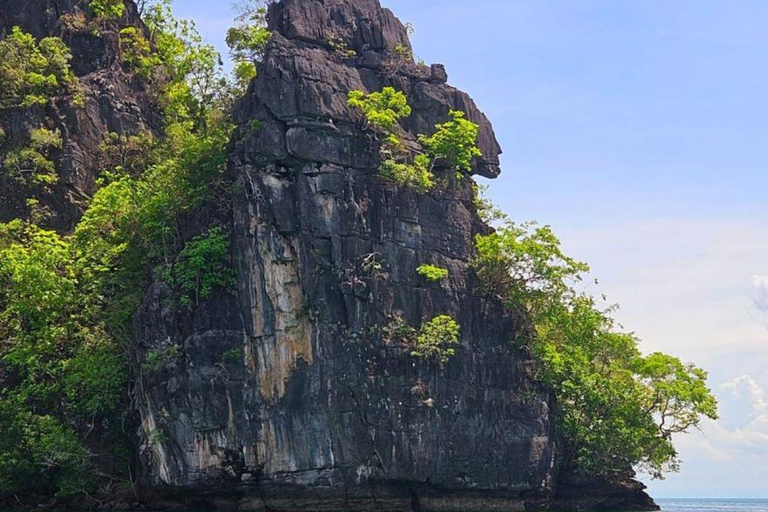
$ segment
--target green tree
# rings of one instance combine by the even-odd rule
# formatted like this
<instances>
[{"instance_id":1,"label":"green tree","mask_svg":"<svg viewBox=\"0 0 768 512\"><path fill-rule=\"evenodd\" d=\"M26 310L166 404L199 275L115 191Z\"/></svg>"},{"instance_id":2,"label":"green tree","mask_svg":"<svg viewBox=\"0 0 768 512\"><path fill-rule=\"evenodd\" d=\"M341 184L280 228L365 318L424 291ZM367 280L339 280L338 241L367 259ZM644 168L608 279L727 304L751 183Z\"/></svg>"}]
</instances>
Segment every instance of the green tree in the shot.
<instances>
[{"instance_id":1,"label":"green tree","mask_svg":"<svg viewBox=\"0 0 768 512\"><path fill-rule=\"evenodd\" d=\"M434 282L439 281L448 277L449 273L447 269L439 267L432 265L423 264L417 268L417 272L420 276L424 277L429 281Z\"/></svg>"},{"instance_id":2,"label":"green tree","mask_svg":"<svg viewBox=\"0 0 768 512\"><path fill-rule=\"evenodd\" d=\"M208 298L214 289L231 287L234 283L234 274L229 263L229 239L225 232L219 227L214 227L185 244L176 261L169 269L167 273L171 282L181 289L181 303L186 306L197 305L201 299Z\"/></svg>"},{"instance_id":3,"label":"green tree","mask_svg":"<svg viewBox=\"0 0 768 512\"><path fill-rule=\"evenodd\" d=\"M113 20L122 17L125 11L124 0L92 0L89 4L89 9L95 18L101 20Z\"/></svg>"},{"instance_id":4,"label":"green tree","mask_svg":"<svg viewBox=\"0 0 768 512\"><path fill-rule=\"evenodd\" d=\"M64 92L76 84L77 80L72 72L69 64L72 58L70 50L59 37L47 37L38 41L30 34L24 32L16 25L7 37L0 42L0 107L27 106L38 104L46 104L53 97Z\"/></svg>"},{"instance_id":5,"label":"green tree","mask_svg":"<svg viewBox=\"0 0 768 512\"><path fill-rule=\"evenodd\" d=\"M454 319L447 315L440 315L423 324L416 338L414 348L410 355L422 359L428 359L437 358L441 364L446 363L451 357L455 355L455 347L459 342L460 326Z\"/></svg>"},{"instance_id":6,"label":"green tree","mask_svg":"<svg viewBox=\"0 0 768 512\"><path fill-rule=\"evenodd\" d=\"M394 132L399 119L410 116L412 111L405 96L401 91L397 91L392 87L384 87L381 92L375 92L366 94L362 91L356 90L350 91L348 95L348 106L362 110L367 125L384 134L390 134Z\"/></svg>"},{"instance_id":7,"label":"green tree","mask_svg":"<svg viewBox=\"0 0 768 512\"><path fill-rule=\"evenodd\" d=\"M657 479L679 468L679 461L672 436L698 426L703 417L717 418L717 403L706 384L707 373L692 365L685 365L676 358L663 354L641 355L635 336L617 330L609 308L601 311L593 298L576 291L575 287L589 267L563 254L559 241L549 228L530 224L519 226L507 221L493 233L476 237L477 254L473 264L486 292L499 298L512 312L531 321L533 332L515 341L528 344L539 361L540 376L554 392L556 400L555 414L561 458L566 469L579 468L597 474L613 474L637 465Z\"/></svg>"},{"instance_id":8,"label":"green tree","mask_svg":"<svg viewBox=\"0 0 768 512\"><path fill-rule=\"evenodd\" d=\"M445 123L436 125L436 132L431 136L419 135L419 142L431 158L447 162L451 169L460 176L462 172L471 172L473 158L483 155L477 146L479 129L478 125L466 119L464 112L451 110L448 115L453 119Z\"/></svg>"},{"instance_id":9,"label":"green tree","mask_svg":"<svg viewBox=\"0 0 768 512\"><path fill-rule=\"evenodd\" d=\"M229 29L227 33L226 42L230 50L230 56L234 64L234 71L237 90L243 91L257 75L256 65L263 60L266 47L270 40L272 35L267 26L267 5L272 2L264 0L242 0L236 4L239 13L235 20L235 25Z\"/></svg>"}]
</instances>

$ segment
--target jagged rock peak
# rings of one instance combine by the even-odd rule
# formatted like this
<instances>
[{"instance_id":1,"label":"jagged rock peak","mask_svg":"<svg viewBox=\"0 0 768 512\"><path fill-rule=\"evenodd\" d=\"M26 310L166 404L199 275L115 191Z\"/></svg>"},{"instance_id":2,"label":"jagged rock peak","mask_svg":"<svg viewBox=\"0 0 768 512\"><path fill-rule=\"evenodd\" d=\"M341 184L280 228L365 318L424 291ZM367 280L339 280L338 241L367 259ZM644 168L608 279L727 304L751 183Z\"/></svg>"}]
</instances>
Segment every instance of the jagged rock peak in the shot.
<instances>
[{"instance_id":1,"label":"jagged rock peak","mask_svg":"<svg viewBox=\"0 0 768 512\"><path fill-rule=\"evenodd\" d=\"M323 0L317 1L295 0L286 0L272 5L270 16L270 28L288 38L323 45L332 39L340 39L357 52L386 50L402 45L409 49L411 48L406 28L389 9L382 8L378 0Z\"/></svg>"},{"instance_id":2,"label":"jagged rock peak","mask_svg":"<svg viewBox=\"0 0 768 512\"><path fill-rule=\"evenodd\" d=\"M478 143L483 156L475 161L474 173L489 177L498 176L500 148L490 122L467 94L447 84L447 75L442 65L427 66L414 61L407 28L387 9L382 8L378 0L285 0L270 5L269 24L274 34L257 78L249 94L242 102L236 117L246 128L255 118L266 123L266 129L247 144L250 156L269 155L283 161L287 158L314 161L328 161L353 168L374 168L377 164L365 155L371 153L368 141L355 141L360 123L359 113L347 106L347 95L350 90L358 89L370 92L391 86L405 93L413 109L412 115L401 123L406 141L414 142L419 134L433 133L435 124L448 120L451 109L464 111L480 128ZM282 124L291 125L286 141Z\"/></svg>"}]
</instances>

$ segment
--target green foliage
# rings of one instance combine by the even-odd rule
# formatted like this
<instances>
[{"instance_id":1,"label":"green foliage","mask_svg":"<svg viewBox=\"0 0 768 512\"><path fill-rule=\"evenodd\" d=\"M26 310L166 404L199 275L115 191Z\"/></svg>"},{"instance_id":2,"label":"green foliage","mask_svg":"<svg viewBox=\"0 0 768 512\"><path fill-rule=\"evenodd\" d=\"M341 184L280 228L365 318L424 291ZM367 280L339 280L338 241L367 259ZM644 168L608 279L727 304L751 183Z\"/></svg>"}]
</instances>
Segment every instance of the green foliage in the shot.
<instances>
[{"instance_id":1,"label":"green foliage","mask_svg":"<svg viewBox=\"0 0 768 512\"><path fill-rule=\"evenodd\" d=\"M120 30L119 35L119 40L122 57L124 64L135 70L138 75L146 79L150 78L154 70L161 64L161 60L153 50L150 43L143 34L143 32L135 27L127 27Z\"/></svg>"},{"instance_id":2,"label":"green foliage","mask_svg":"<svg viewBox=\"0 0 768 512\"><path fill-rule=\"evenodd\" d=\"M204 42L192 21L174 19L170 6L170 0L160 0L148 9L144 17L154 49L150 63L152 71L147 78L162 107L165 120L170 124L191 121L196 130L205 131L211 123L222 123L222 115L233 101L236 91L223 74L221 58L215 47ZM161 80L150 78L158 76Z\"/></svg>"},{"instance_id":3,"label":"green foliage","mask_svg":"<svg viewBox=\"0 0 768 512\"><path fill-rule=\"evenodd\" d=\"M399 119L410 116L412 111L405 96L401 91L397 91L392 87L384 87L381 92L366 94L362 91L356 90L348 92L348 106L361 110L368 125L382 133L389 134L395 130Z\"/></svg>"},{"instance_id":4,"label":"green foliage","mask_svg":"<svg viewBox=\"0 0 768 512\"><path fill-rule=\"evenodd\" d=\"M403 187L412 188L420 193L428 193L434 186L433 175L430 170L431 165L429 159L426 155L420 154L416 156L411 164L398 162L393 158L389 158L383 161L379 171L381 175L393 181Z\"/></svg>"},{"instance_id":5,"label":"green foliage","mask_svg":"<svg viewBox=\"0 0 768 512\"><path fill-rule=\"evenodd\" d=\"M471 171L473 157L482 156L477 144L479 129L478 125L466 119L464 112L451 110L449 114L452 120L445 123L436 125L436 133L429 137L423 135L419 135L419 142L431 158L448 162L451 169L458 173Z\"/></svg>"},{"instance_id":6,"label":"green foliage","mask_svg":"<svg viewBox=\"0 0 768 512\"><path fill-rule=\"evenodd\" d=\"M10 496L28 491L38 492L51 486L58 496L66 497L88 490L90 483L87 471L88 466L86 454L73 431L51 416L35 414L16 399L4 397L0 402L0 430L3 434L0 439L0 496Z\"/></svg>"},{"instance_id":7,"label":"green foliage","mask_svg":"<svg viewBox=\"0 0 768 512\"><path fill-rule=\"evenodd\" d=\"M345 59L352 59L357 58L358 54L355 50L348 47L348 46L341 38L332 37L327 39L327 42L330 48L338 55Z\"/></svg>"},{"instance_id":8,"label":"green foliage","mask_svg":"<svg viewBox=\"0 0 768 512\"><path fill-rule=\"evenodd\" d=\"M67 87L73 86L78 81L70 69L71 54L69 49L61 39L56 37L47 37L37 42L31 34L24 33L19 27L14 27L9 35L0 42L0 107L28 106L46 104L53 97L66 91Z\"/></svg>"},{"instance_id":9,"label":"green foliage","mask_svg":"<svg viewBox=\"0 0 768 512\"><path fill-rule=\"evenodd\" d=\"M217 227L190 241L182 235L191 215L204 204L212 205L210 211L227 208L228 192L224 177L231 126L227 119L233 91L221 74L217 52L202 43L192 24L173 19L164 0L147 11L148 33L134 29L123 30L120 35L124 64L141 72L163 109L162 137L107 135L99 155L106 171L89 208L72 236L64 237L19 221L0 225L0 357L4 370L13 376L13 386L0 390L0 423L5 437L0 442L0 493L55 490L61 495L85 492L94 481L89 461L90 457L70 425L86 426L99 421L119 428L117 415L126 396L126 364L122 346L131 339L131 320L148 283L152 268L167 268L180 294L191 302L207 296L214 287L231 284L227 235ZM55 176L51 154L62 147L58 133L40 129L32 132L26 152L10 159L18 175L36 175L26 170L33 167ZM33 38L16 31L14 46L3 40L0 55L50 54L50 43L36 45ZM0 64L1 98L20 102L32 91L23 80L13 82L15 88L5 89L6 77L17 78ZM178 346L147 355L146 368L157 367L182 354ZM51 87L44 90L46 98L72 84L63 73L52 73ZM45 64L52 69L67 63L67 58Z\"/></svg>"},{"instance_id":10,"label":"green foliage","mask_svg":"<svg viewBox=\"0 0 768 512\"><path fill-rule=\"evenodd\" d=\"M267 12L266 5L271 2L264 0L241 0L236 6L240 12L235 20L235 25L227 31L226 42L230 50L230 57L234 63L235 87L240 92L244 91L257 74L256 65L263 60L265 49L271 38L272 34L267 28L267 22L266 18Z\"/></svg>"},{"instance_id":11,"label":"green foliage","mask_svg":"<svg viewBox=\"0 0 768 512\"><path fill-rule=\"evenodd\" d=\"M26 186L32 186L39 185L45 187L55 184L58 180L54 163L51 159L53 151L62 149L62 140L58 131L53 131L43 128L33 130L30 134L30 146L11 150L6 156L3 163L3 169L6 175Z\"/></svg>"},{"instance_id":12,"label":"green foliage","mask_svg":"<svg viewBox=\"0 0 768 512\"><path fill-rule=\"evenodd\" d=\"M398 344L410 344L414 343L418 331L412 327L402 316L401 314L395 314L390 320L383 330L383 338L387 343Z\"/></svg>"},{"instance_id":13,"label":"green foliage","mask_svg":"<svg viewBox=\"0 0 768 512\"><path fill-rule=\"evenodd\" d=\"M0 391L0 403L8 404L0 413L0 421L8 425L13 447L0 444L0 479L16 491L50 485L60 496L83 491L88 482L86 454L74 433L58 415L62 410L79 417L103 417L115 411L121 398L126 376L119 346L107 333L101 319L101 297L94 292L103 276L101 269L94 268L73 245L56 234L18 221L0 225L0 359L6 370L16 376L17 385ZM30 478L30 461L35 475Z\"/></svg>"},{"instance_id":14,"label":"green foliage","mask_svg":"<svg viewBox=\"0 0 768 512\"><path fill-rule=\"evenodd\" d=\"M425 277L428 281L435 282L439 281L448 277L449 273L447 269L439 267L432 265L428 265L424 264L417 268L417 272L420 276Z\"/></svg>"},{"instance_id":15,"label":"green foliage","mask_svg":"<svg viewBox=\"0 0 768 512\"><path fill-rule=\"evenodd\" d=\"M412 356L423 359L428 359L437 358L441 364L446 363L455 353L455 347L459 342L460 325L448 315L442 315L436 317L422 325L416 340L414 349L411 353Z\"/></svg>"},{"instance_id":16,"label":"green foliage","mask_svg":"<svg viewBox=\"0 0 768 512\"><path fill-rule=\"evenodd\" d=\"M231 287L234 282L234 275L229 260L229 238L220 227L215 227L210 229L205 233L193 239L185 245L179 256L168 272L171 282L181 289L181 303L186 306L193 304L197 305L201 299L208 298L214 289Z\"/></svg>"},{"instance_id":17,"label":"green foliage","mask_svg":"<svg viewBox=\"0 0 768 512\"><path fill-rule=\"evenodd\" d=\"M459 342L460 327L457 322L447 315L438 316L429 321L424 323L418 331L406 322L400 314L395 314L383 330L383 339L388 343L412 346L411 356L425 360L436 359L442 364L446 363L455 353L455 347Z\"/></svg>"},{"instance_id":18,"label":"green foliage","mask_svg":"<svg viewBox=\"0 0 768 512\"><path fill-rule=\"evenodd\" d=\"M540 376L554 392L557 399L555 413L558 426L559 446L566 467L577 467L596 474L621 473L631 466L638 466L656 478L679 468L679 462L671 437L697 426L703 417L717 418L716 400L706 386L706 373L692 365L685 365L671 355L655 354L645 357L638 350L638 341L633 335L617 331L610 309L601 311L592 298L573 289L589 267L563 254L559 241L548 227L526 224L519 226L507 220L495 233L476 237L477 253L473 265L487 292L500 298L508 308L531 320L534 330L527 342L540 362Z\"/></svg>"},{"instance_id":19,"label":"green foliage","mask_svg":"<svg viewBox=\"0 0 768 512\"><path fill-rule=\"evenodd\" d=\"M234 348L223 352L221 358L223 362L234 362L241 361L243 357L243 352L241 348Z\"/></svg>"},{"instance_id":20,"label":"green foliage","mask_svg":"<svg viewBox=\"0 0 768 512\"><path fill-rule=\"evenodd\" d=\"M124 0L92 0L89 4L89 9L94 17L100 20L113 20L118 19L123 16L125 9Z\"/></svg>"},{"instance_id":21,"label":"green foliage","mask_svg":"<svg viewBox=\"0 0 768 512\"><path fill-rule=\"evenodd\" d=\"M348 93L348 106L361 110L367 124L382 137L380 174L403 187L412 188L421 193L428 193L434 186L433 168L436 162L444 161L460 176L462 171L470 172L473 157L482 155L477 146L478 125L466 120L463 112L450 111L453 120L436 126L437 132L430 137L419 135L418 140L427 153L417 153L412 159L396 134L399 129L399 120L410 115L412 111L404 94L391 87L384 87L381 92L365 93L359 90L353 90Z\"/></svg>"},{"instance_id":22,"label":"green foliage","mask_svg":"<svg viewBox=\"0 0 768 512\"><path fill-rule=\"evenodd\" d=\"M148 353L142 365L142 370L146 373L155 373L161 370L169 364L175 359L180 357L183 353L180 347L176 346L172 346L152 351Z\"/></svg>"},{"instance_id":23,"label":"green foliage","mask_svg":"<svg viewBox=\"0 0 768 512\"><path fill-rule=\"evenodd\" d=\"M486 293L503 298L507 305L521 313L537 314L564 300L571 292L570 281L581 279L580 274L589 271L589 266L565 255L561 249L560 242L549 226L540 226L535 223L516 224L512 222L507 222L493 233L476 238L477 257L474 262L474 268L483 286Z\"/></svg>"}]
</instances>

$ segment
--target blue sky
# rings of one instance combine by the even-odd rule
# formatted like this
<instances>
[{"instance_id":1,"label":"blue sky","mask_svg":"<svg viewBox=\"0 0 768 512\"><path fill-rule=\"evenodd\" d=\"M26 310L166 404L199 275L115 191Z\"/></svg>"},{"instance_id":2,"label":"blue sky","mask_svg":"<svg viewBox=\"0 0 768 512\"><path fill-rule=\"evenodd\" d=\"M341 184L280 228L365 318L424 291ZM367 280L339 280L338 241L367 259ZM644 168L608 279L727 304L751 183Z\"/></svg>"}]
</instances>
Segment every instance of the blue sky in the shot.
<instances>
[{"instance_id":1,"label":"blue sky","mask_svg":"<svg viewBox=\"0 0 768 512\"><path fill-rule=\"evenodd\" d=\"M710 369L712 386L722 401L722 419L680 440L684 471L661 482L649 482L655 496L768 496L768 315L756 307L762 299L768 305L768 66L764 65L768 39L768 5L764 1L680 0L609 1L605 0L381 0L401 18L415 24L414 46L417 56L447 65L451 83L469 92L493 122L504 151L502 176L491 183L491 196L517 220L535 219L554 226L569 253L590 263L601 284L597 290L622 305L618 319L642 338L645 351L664 350ZM196 19L203 35L220 47L233 12L208 0L176 0L175 11L180 15Z\"/></svg>"}]
</instances>

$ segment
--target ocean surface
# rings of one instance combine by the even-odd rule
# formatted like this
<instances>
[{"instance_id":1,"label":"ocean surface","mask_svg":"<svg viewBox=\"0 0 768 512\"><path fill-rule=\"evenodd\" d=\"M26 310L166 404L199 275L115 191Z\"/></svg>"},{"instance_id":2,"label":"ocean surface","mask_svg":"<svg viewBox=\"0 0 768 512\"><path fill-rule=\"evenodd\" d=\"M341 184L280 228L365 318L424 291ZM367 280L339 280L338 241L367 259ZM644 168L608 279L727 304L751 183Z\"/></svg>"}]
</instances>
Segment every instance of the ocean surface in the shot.
<instances>
[{"instance_id":1,"label":"ocean surface","mask_svg":"<svg viewBox=\"0 0 768 512\"><path fill-rule=\"evenodd\" d=\"M661 507L663 512L768 512L768 499L656 499L657 504Z\"/></svg>"}]
</instances>

